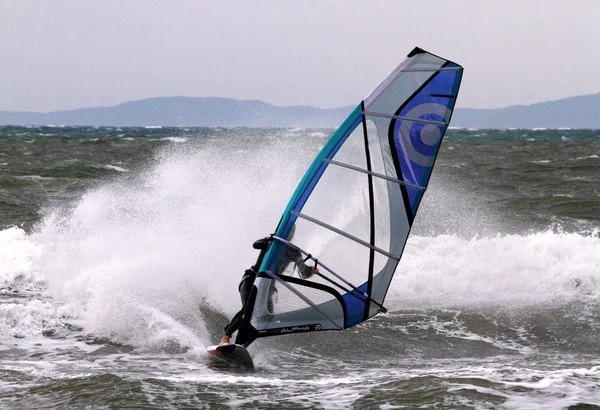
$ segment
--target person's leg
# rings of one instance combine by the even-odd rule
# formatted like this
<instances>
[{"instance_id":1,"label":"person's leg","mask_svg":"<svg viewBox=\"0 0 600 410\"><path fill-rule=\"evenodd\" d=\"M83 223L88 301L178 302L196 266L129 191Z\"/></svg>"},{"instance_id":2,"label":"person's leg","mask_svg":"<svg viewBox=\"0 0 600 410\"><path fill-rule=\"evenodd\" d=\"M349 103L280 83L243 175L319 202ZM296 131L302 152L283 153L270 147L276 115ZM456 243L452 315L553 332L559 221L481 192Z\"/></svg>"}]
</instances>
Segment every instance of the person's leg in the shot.
<instances>
[{"instance_id":1,"label":"person's leg","mask_svg":"<svg viewBox=\"0 0 600 410\"><path fill-rule=\"evenodd\" d=\"M235 314L231 321L225 328L225 334L222 339L220 343L221 344L223 344L230 343L230 339L234 332L239 328L241 320L243 316L244 309L242 308L240 311Z\"/></svg>"},{"instance_id":2,"label":"person's leg","mask_svg":"<svg viewBox=\"0 0 600 410\"><path fill-rule=\"evenodd\" d=\"M240 284L239 289L242 305L242 312L244 309L244 307L249 296L254 282L255 276L248 276L244 278L244 279Z\"/></svg>"},{"instance_id":3,"label":"person's leg","mask_svg":"<svg viewBox=\"0 0 600 410\"><path fill-rule=\"evenodd\" d=\"M240 326L244 313L246 301L251 291L254 280L254 277L249 276L244 278L240 285L239 289L242 302L242 307L240 311L233 317L231 321L225 328L225 335L222 339L221 344L230 343L230 339L234 332L238 330Z\"/></svg>"}]
</instances>

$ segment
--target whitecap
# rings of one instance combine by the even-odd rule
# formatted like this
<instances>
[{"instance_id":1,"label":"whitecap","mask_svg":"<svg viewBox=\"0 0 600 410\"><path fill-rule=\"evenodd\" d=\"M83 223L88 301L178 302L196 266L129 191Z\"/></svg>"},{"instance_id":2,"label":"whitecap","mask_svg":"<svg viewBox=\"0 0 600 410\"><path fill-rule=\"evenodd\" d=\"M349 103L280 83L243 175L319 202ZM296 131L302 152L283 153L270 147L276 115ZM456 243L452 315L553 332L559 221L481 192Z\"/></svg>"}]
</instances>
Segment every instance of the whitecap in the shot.
<instances>
[{"instance_id":1,"label":"whitecap","mask_svg":"<svg viewBox=\"0 0 600 410\"><path fill-rule=\"evenodd\" d=\"M166 140L175 143L184 143L188 141L189 139L185 137L166 137L161 139L162 140Z\"/></svg>"},{"instance_id":2,"label":"whitecap","mask_svg":"<svg viewBox=\"0 0 600 410\"><path fill-rule=\"evenodd\" d=\"M308 134L308 135L315 137L327 137L328 135L322 132L313 132Z\"/></svg>"},{"instance_id":3,"label":"whitecap","mask_svg":"<svg viewBox=\"0 0 600 410\"><path fill-rule=\"evenodd\" d=\"M117 171L120 172L129 172L129 170L125 168L124 168L114 165L106 164L108 165L101 165L96 167L101 168Z\"/></svg>"}]
</instances>

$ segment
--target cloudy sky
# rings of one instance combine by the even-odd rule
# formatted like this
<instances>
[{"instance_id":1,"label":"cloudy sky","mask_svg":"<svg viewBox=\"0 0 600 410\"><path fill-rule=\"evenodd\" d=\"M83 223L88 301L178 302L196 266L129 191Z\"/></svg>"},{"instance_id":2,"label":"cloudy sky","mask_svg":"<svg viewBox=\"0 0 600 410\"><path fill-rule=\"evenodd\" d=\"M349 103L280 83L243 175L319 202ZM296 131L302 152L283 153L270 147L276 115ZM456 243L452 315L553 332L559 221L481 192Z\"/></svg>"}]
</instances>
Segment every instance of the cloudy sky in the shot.
<instances>
[{"instance_id":1,"label":"cloudy sky","mask_svg":"<svg viewBox=\"0 0 600 410\"><path fill-rule=\"evenodd\" d=\"M47 111L109 105L155 96L211 96L262 100L277 105L309 105L326 108L357 104L416 45L463 65L465 72L457 107L493 108L516 104L525 104L600 92L600 57L599 0L356 0L211 0L1 0L0 5L0 110Z\"/></svg>"}]
</instances>

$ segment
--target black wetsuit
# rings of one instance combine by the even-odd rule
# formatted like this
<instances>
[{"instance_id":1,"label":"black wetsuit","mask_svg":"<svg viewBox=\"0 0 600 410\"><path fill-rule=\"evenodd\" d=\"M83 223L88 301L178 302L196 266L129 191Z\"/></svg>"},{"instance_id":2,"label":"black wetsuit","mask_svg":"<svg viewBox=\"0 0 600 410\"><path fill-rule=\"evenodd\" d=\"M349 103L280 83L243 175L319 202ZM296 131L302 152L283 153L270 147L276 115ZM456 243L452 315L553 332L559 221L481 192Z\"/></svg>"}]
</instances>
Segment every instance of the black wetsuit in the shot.
<instances>
[{"instance_id":1,"label":"black wetsuit","mask_svg":"<svg viewBox=\"0 0 600 410\"><path fill-rule=\"evenodd\" d=\"M271 242L271 238L262 238L253 243L253 248L261 250L256 262L251 268L245 271L238 288L239 290L242 303L242 308L232 319L230 323L225 328L225 334L230 337L240 326L246 307L246 303L251 292L258 271ZM275 274L281 275L292 262L297 266L301 265L303 261L302 254L294 248L286 246ZM272 281L270 291L270 298L275 291L275 281ZM300 268L301 272L301 277L304 277L306 269L311 270L305 265ZM271 299L268 300L272 303Z\"/></svg>"},{"instance_id":2,"label":"black wetsuit","mask_svg":"<svg viewBox=\"0 0 600 410\"><path fill-rule=\"evenodd\" d=\"M238 289L239 290L242 304L241 310L234 316L229 324L225 328L225 334L230 337L240 326L244 314L246 302L251 291L255 279L265 254L271 242L271 238L265 238L254 241L253 248L260 249L260 253L255 264L245 271L240 282Z\"/></svg>"}]
</instances>

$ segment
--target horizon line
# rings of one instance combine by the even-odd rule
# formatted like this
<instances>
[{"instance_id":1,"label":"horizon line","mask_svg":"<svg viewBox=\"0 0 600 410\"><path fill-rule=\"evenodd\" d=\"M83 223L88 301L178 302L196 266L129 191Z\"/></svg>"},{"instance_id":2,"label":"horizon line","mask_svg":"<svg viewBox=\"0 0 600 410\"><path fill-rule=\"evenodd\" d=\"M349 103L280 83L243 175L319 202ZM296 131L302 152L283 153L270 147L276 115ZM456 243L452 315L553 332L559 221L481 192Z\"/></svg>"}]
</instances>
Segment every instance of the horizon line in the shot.
<instances>
[{"instance_id":1,"label":"horizon line","mask_svg":"<svg viewBox=\"0 0 600 410\"><path fill-rule=\"evenodd\" d=\"M334 110L347 108L356 106L352 104L330 108L324 108L316 106L300 104L296 105L276 105L266 101L258 99L241 99L229 97L218 97L214 96L200 97L177 95L172 96L157 96L131 100L126 101L112 105L91 106L68 109L63 109L48 111L14 110L0 110L0 112L9 113L22 113L49 114L70 111L93 109L99 109L114 108L126 104L156 99L173 99L177 98L196 99L207 99L228 100L242 102L258 102L279 108L294 108L299 107L323 110ZM569 96L553 100L548 100L527 104L514 104L502 107L494 108L455 107L456 110L500 110L513 107L527 107L535 105L556 102L571 99L599 95L600 92L586 94Z\"/></svg>"}]
</instances>

